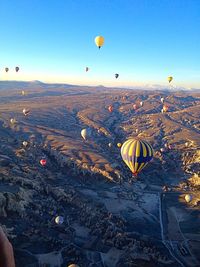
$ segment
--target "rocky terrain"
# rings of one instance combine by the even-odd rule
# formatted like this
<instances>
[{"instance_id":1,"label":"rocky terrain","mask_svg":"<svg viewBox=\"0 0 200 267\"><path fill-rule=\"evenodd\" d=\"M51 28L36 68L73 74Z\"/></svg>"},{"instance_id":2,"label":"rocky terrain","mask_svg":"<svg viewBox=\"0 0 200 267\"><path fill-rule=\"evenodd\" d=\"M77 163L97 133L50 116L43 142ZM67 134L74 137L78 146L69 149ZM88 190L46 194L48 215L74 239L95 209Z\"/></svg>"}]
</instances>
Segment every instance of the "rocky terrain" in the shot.
<instances>
[{"instance_id":1,"label":"rocky terrain","mask_svg":"<svg viewBox=\"0 0 200 267\"><path fill-rule=\"evenodd\" d=\"M99 87L85 87L57 84L44 84L37 81L31 82L0 82L0 222L14 246L17 267L67 266L71 263L75 263L82 267L188 266L195 267L200 266L200 156L200 93L181 91L156 91L134 90ZM122 143L128 138L137 136L148 141L154 149L154 159L139 175L137 179L133 178L131 172L122 160L117 143ZM84 141L79 133L87 126L93 131L91 137ZM162 105L160 97L165 97L165 104L169 106L168 112L161 113ZM57 215L64 216L64 223L59 225L54 222ZM192 200L187 204L185 200L185 194L191 194ZM30 114L26 117L22 112L23 108L30 109ZM48 161L46 166L40 166L41 157ZM113 105L113 113L108 112L108 105ZM134 104L138 106L137 110L132 109ZM28 145L24 146L22 141L27 141ZM25 95L21 95L21 90L25 90ZM13 124L9 119L16 119ZM143 100L143 106L138 105ZM166 144L171 146L170 150Z\"/></svg>"}]
</instances>

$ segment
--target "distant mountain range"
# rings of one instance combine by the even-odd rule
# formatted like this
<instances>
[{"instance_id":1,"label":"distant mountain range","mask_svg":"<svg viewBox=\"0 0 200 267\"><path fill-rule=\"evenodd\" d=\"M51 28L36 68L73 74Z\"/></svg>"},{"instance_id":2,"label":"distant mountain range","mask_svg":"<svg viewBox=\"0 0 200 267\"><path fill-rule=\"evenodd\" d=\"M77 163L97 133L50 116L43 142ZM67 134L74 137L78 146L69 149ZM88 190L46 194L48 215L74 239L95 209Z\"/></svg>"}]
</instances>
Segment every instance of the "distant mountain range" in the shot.
<instances>
[{"instance_id":1,"label":"distant mountain range","mask_svg":"<svg viewBox=\"0 0 200 267\"><path fill-rule=\"evenodd\" d=\"M65 88L82 87L104 89L108 88L113 89L132 89L137 90L135 89L146 90L154 90L158 91L162 90L167 91L186 91L193 92L191 91L200 92L200 88L189 88L173 86L173 84L170 86L165 86L157 84L148 84L141 86L134 86L114 87L106 87L102 85L95 86L81 85L83 86L61 83L45 83L38 80L33 80L35 81L0 81L0 90L7 89L29 89L37 87L38 88L48 89L57 88Z\"/></svg>"}]
</instances>

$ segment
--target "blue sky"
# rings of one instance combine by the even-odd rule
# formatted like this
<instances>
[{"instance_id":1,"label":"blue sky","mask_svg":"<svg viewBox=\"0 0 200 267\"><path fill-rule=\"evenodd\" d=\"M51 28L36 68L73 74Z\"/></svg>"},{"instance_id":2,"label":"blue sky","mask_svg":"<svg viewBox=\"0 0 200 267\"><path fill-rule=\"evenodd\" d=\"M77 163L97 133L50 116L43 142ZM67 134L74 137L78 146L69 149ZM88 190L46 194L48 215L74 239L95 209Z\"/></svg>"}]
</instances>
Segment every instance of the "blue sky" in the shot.
<instances>
[{"instance_id":1,"label":"blue sky","mask_svg":"<svg viewBox=\"0 0 200 267\"><path fill-rule=\"evenodd\" d=\"M130 86L148 84L158 84L167 85L166 77L170 75L174 76L173 85L200 88L200 0L194 0L73 0L10 0L0 2L0 80L40 80L48 82L62 82L78 84L87 84L117 86ZM105 44L100 50L95 46L94 39L98 34L105 37ZM14 66L20 66L20 73L14 73ZM2 70L7 66L12 70L6 73ZM86 65L91 69L88 73L84 71ZM121 74L118 79L113 78L115 73Z\"/></svg>"}]
</instances>

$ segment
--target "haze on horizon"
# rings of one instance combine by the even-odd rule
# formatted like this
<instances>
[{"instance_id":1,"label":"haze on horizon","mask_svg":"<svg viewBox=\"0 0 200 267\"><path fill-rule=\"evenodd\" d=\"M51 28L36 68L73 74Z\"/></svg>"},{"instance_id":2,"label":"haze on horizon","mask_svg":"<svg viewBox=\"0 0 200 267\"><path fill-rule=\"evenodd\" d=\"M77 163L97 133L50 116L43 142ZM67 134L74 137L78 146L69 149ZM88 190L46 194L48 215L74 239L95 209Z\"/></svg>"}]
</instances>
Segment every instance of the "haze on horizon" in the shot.
<instances>
[{"instance_id":1,"label":"haze on horizon","mask_svg":"<svg viewBox=\"0 0 200 267\"><path fill-rule=\"evenodd\" d=\"M168 86L167 77L172 75L174 79L173 84L178 87L182 86L188 88L200 88L200 37L199 33L200 23L199 13L200 9L200 2L195 0L191 1L181 0L174 1L170 0L156 1L140 0L130 1L126 0L110 1L104 0L100 1L62 0L58 2L49 0L39 1L11 0L0 2L0 22L2 26L0 30L1 41L0 46L0 80L40 80L44 82L55 82L85 85L128 86L151 84L159 84ZM105 45L99 50L94 43L94 39L98 34L105 37ZM20 71L15 74L14 67L19 65ZM5 74L4 67L9 67L10 71ZM115 80L114 73L119 73L119 78ZM85 72L86 65L90 68L89 72Z\"/></svg>"}]
</instances>

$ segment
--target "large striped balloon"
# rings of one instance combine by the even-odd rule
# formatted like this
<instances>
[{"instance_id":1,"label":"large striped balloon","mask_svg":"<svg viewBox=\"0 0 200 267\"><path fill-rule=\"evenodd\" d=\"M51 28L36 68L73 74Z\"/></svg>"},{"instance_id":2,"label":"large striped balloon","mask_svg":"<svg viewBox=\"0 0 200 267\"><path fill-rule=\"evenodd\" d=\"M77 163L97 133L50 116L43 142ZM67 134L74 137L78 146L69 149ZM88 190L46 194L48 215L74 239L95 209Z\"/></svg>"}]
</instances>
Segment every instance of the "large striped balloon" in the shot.
<instances>
[{"instance_id":1,"label":"large striped balloon","mask_svg":"<svg viewBox=\"0 0 200 267\"><path fill-rule=\"evenodd\" d=\"M129 139L122 145L121 150L121 155L123 160L135 176L145 167L152 158L153 156L153 149L150 144L145 141L143 141L139 139L135 139L131 138L132 139Z\"/></svg>"}]
</instances>

